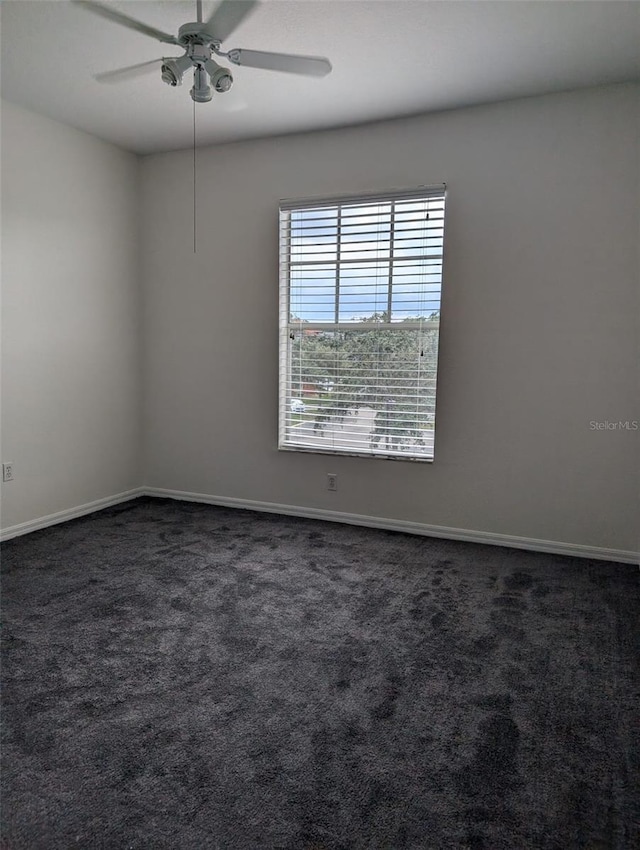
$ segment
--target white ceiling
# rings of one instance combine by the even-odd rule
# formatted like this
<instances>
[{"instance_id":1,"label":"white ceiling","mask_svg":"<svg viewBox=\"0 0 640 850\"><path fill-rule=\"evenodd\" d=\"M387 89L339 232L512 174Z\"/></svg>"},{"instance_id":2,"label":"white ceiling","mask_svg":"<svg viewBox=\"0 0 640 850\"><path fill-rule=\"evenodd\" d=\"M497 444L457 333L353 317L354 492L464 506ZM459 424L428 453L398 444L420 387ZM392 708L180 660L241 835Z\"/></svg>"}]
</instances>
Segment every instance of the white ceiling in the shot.
<instances>
[{"instance_id":1,"label":"white ceiling","mask_svg":"<svg viewBox=\"0 0 640 850\"><path fill-rule=\"evenodd\" d=\"M459 0L265 0L222 46L327 56L334 66L331 76L317 79L231 66L235 81L232 92L214 97L213 102L197 106L198 144L205 144L341 126L587 86L640 79L640 1L594 0ZM92 75L162 56L179 55L181 51L96 16L64 0L3 0L1 7L2 51L2 97L141 154L192 146L193 105L189 95L190 84L171 89L160 81L160 71L116 85L99 84ZM181 24L195 19L195 2L103 0L120 11L167 32L176 33ZM204 0L205 19L215 5Z\"/></svg>"}]
</instances>

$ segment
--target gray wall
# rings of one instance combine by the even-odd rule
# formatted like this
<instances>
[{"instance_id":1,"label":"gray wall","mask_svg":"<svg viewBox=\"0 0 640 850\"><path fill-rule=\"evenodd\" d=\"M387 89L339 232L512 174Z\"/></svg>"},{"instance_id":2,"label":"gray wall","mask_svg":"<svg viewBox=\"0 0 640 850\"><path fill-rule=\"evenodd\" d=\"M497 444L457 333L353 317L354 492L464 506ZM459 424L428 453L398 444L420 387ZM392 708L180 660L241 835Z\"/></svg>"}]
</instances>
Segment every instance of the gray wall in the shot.
<instances>
[{"instance_id":1,"label":"gray wall","mask_svg":"<svg viewBox=\"0 0 640 850\"><path fill-rule=\"evenodd\" d=\"M141 484L140 445L139 239L137 220L139 164L136 157L83 133L3 101L2 116L2 461L14 461L15 481L2 485L2 524L5 528L122 493Z\"/></svg>"},{"instance_id":2,"label":"gray wall","mask_svg":"<svg viewBox=\"0 0 640 850\"><path fill-rule=\"evenodd\" d=\"M620 86L529 99L352 129L227 145L198 151L198 253L192 251L192 164L189 152L149 156L142 161L146 484L156 487L600 547L636 550L638 431L592 429L592 422L640 419L637 403L638 324L638 87ZM277 452L277 212L279 199L410 187L444 181L449 185L435 463L429 464ZM339 474L339 492L326 492L326 472Z\"/></svg>"}]
</instances>

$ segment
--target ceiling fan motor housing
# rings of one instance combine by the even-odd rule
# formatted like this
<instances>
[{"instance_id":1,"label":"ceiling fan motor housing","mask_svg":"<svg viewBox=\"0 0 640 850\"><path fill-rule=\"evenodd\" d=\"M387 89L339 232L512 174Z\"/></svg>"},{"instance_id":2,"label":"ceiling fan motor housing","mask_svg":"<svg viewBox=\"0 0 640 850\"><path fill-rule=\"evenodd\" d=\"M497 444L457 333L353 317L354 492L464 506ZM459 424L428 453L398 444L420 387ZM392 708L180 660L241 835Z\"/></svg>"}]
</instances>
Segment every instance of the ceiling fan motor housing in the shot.
<instances>
[{"instance_id":1,"label":"ceiling fan motor housing","mask_svg":"<svg viewBox=\"0 0 640 850\"><path fill-rule=\"evenodd\" d=\"M179 28L177 39L178 43L186 47L191 44L197 43L202 44L209 44L214 46L219 49L221 42L205 30L204 25L200 22L191 22L183 25Z\"/></svg>"}]
</instances>

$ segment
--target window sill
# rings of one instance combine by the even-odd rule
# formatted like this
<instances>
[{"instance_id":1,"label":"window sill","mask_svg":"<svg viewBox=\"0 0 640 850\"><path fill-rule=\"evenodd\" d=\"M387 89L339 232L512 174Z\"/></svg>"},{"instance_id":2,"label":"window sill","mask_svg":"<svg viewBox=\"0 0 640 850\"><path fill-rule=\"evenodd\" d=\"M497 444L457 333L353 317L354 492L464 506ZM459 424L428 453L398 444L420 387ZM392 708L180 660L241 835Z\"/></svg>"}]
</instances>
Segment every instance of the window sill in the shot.
<instances>
[{"instance_id":1,"label":"window sill","mask_svg":"<svg viewBox=\"0 0 640 850\"><path fill-rule=\"evenodd\" d=\"M360 457L381 460L386 460L416 463L434 463L434 457L409 455L403 454L389 454L382 452L379 453L351 451L314 447L286 445L278 445L278 451L301 453L306 453L327 455L333 457Z\"/></svg>"}]
</instances>

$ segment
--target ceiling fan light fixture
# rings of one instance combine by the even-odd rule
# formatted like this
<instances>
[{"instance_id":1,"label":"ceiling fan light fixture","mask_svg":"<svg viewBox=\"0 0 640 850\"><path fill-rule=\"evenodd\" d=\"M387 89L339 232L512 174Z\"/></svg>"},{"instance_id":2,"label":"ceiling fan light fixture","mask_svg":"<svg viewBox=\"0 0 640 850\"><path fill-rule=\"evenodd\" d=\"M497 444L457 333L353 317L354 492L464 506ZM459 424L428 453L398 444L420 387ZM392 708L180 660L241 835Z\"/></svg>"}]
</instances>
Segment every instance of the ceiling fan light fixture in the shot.
<instances>
[{"instance_id":1,"label":"ceiling fan light fixture","mask_svg":"<svg viewBox=\"0 0 640 850\"><path fill-rule=\"evenodd\" d=\"M189 56L186 53L183 57L164 59L161 70L163 82L171 86L180 86L182 83L183 74L191 67L192 63Z\"/></svg>"},{"instance_id":2,"label":"ceiling fan light fixture","mask_svg":"<svg viewBox=\"0 0 640 850\"><path fill-rule=\"evenodd\" d=\"M216 92L221 93L229 91L233 83L233 78L229 70L218 65L213 59L209 58L205 63L204 66L210 78L212 85Z\"/></svg>"},{"instance_id":3,"label":"ceiling fan light fixture","mask_svg":"<svg viewBox=\"0 0 640 850\"><path fill-rule=\"evenodd\" d=\"M207 75L204 68L200 66L196 66L194 76L194 85L190 92L192 99L198 103L205 103L211 101L213 94L212 90L207 81Z\"/></svg>"}]
</instances>

